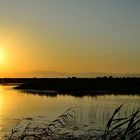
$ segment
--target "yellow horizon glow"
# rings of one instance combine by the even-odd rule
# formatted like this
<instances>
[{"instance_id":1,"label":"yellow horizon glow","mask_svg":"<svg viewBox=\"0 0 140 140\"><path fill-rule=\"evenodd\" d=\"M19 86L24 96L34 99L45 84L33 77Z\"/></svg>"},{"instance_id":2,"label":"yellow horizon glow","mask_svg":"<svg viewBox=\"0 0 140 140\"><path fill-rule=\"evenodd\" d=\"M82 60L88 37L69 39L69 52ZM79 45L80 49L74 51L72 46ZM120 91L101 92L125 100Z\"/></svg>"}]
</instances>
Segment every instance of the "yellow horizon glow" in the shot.
<instances>
[{"instance_id":1,"label":"yellow horizon glow","mask_svg":"<svg viewBox=\"0 0 140 140\"><path fill-rule=\"evenodd\" d=\"M5 53L2 46L0 46L0 64L3 63L4 63L5 55Z\"/></svg>"},{"instance_id":2,"label":"yellow horizon glow","mask_svg":"<svg viewBox=\"0 0 140 140\"><path fill-rule=\"evenodd\" d=\"M20 72L49 71L54 71L72 73L96 72L115 73L129 73L127 72L135 73L139 73L139 68L137 64L137 54L132 58L128 57L130 56L131 48L127 49L127 53L124 58L124 52L117 51L116 47L124 45L120 41L118 44L112 40L110 41L106 40L104 44L95 39L94 40L87 43L95 47L92 48L88 47L87 49L83 47L87 45L81 41L77 39L74 40L70 39L68 40L72 43L68 44L67 40L59 40L55 37L46 37L45 39L41 36L37 35L37 36L34 35L32 29L30 32L21 27L17 28L7 27L3 28L3 34L0 38L0 71L1 77L12 77L12 76L16 77L16 73ZM114 45L114 50L109 50L103 51L106 46L110 48ZM75 48L70 47L75 45Z\"/></svg>"},{"instance_id":3,"label":"yellow horizon glow","mask_svg":"<svg viewBox=\"0 0 140 140\"><path fill-rule=\"evenodd\" d=\"M28 1L19 1L13 2L9 0L8 2L4 1L0 1L0 20L1 18L0 27L0 77L15 77L20 73L25 72L25 78L27 76L26 72L42 72L42 76L44 71L53 71L65 73L93 73L91 72L100 73L140 73L140 33L140 20L139 16L140 10L139 6L140 2L111 2L109 5L108 2L90 1L85 2L82 0L78 2L74 1L66 2L61 3L61 2L46 1L36 2L33 3Z\"/></svg>"}]
</instances>

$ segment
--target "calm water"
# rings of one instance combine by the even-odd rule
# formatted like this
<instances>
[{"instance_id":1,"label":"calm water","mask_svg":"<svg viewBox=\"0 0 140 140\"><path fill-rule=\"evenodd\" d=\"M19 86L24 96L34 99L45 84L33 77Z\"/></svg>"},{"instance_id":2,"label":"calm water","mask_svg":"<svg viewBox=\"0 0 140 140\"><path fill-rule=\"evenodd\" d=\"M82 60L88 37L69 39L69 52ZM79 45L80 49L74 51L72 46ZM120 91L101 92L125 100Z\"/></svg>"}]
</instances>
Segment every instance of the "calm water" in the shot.
<instances>
[{"instance_id":1,"label":"calm water","mask_svg":"<svg viewBox=\"0 0 140 140\"><path fill-rule=\"evenodd\" d=\"M40 122L45 122L53 120L62 113L69 108L75 106L77 107L77 124L89 125L91 124L97 127L103 128L105 125L107 120L113 111L116 106L126 102L123 108L121 113L118 115L122 116L130 114L133 108L137 108L140 107L140 96L128 96L124 95L120 96L111 95L91 97L90 96L86 96L82 98L70 96L64 96L60 95L56 97L43 96L28 94L22 93L16 90L12 89L12 86L2 86L1 84L0 89L0 137L1 137L8 132L17 120L33 120L31 121L42 123Z\"/></svg>"}]
</instances>

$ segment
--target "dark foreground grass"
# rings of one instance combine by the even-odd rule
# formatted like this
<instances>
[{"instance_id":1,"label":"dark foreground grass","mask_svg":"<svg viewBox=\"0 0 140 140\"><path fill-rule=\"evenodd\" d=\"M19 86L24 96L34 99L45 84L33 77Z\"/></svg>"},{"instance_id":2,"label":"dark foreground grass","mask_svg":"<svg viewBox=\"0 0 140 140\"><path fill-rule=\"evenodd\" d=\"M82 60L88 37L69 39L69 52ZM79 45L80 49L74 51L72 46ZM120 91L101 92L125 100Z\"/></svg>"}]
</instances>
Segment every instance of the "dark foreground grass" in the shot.
<instances>
[{"instance_id":1,"label":"dark foreground grass","mask_svg":"<svg viewBox=\"0 0 140 140\"><path fill-rule=\"evenodd\" d=\"M103 140L113 140L117 139L124 140L139 140L140 138L140 109L139 109L135 111L133 111L132 115L122 118L116 118L117 113L120 111L121 111L121 109L123 105L123 104L121 105L115 109L115 110L111 117L107 123L104 133L103 138Z\"/></svg>"},{"instance_id":2,"label":"dark foreground grass","mask_svg":"<svg viewBox=\"0 0 140 140\"><path fill-rule=\"evenodd\" d=\"M29 123L25 126L23 126L19 123L18 122L12 130L11 129L11 134L9 135L7 139L10 140L95 140L140 140L140 109L134 110L133 110L131 115L121 118L122 117L117 117L123 106L123 104L122 104L115 109L111 116L106 123L104 130L101 130L91 129L77 137L78 136L75 136L73 132L68 132L58 133L62 130L60 129L68 126L75 118L75 116L77 111L76 107L70 108L63 113L59 116L53 121L48 124L45 124L44 127L33 127L33 124Z\"/></svg>"}]
</instances>

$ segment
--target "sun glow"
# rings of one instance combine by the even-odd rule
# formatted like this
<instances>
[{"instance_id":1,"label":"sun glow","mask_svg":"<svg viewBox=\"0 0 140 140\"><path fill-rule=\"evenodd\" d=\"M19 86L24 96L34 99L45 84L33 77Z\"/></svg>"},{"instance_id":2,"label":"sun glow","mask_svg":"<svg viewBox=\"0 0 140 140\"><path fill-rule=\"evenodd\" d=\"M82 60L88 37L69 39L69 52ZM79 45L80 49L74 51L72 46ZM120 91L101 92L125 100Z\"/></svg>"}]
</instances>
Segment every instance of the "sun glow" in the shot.
<instances>
[{"instance_id":1,"label":"sun glow","mask_svg":"<svg viewBox=\"0 0 140 140\"><path fill-rule=\"evenodd\" d=\"M1 64L4 60L4 55L5 57L4 53L5 54L3 49L0 48L0 62Z\"/></svg>"}]
</instances>

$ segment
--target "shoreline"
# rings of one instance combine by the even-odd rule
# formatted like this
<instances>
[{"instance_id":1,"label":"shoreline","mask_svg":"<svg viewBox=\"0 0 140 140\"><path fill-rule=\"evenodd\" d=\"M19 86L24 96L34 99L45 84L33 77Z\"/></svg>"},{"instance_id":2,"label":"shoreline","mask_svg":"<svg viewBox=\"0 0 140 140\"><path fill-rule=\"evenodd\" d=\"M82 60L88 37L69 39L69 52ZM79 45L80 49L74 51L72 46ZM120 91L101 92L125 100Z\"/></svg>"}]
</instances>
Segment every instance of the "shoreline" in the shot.
<instances>
[{"instance_id":1,"label":"shoreline","mask_svg":"<svg viewBox=\"0 0 140 140\"><path fill-rule=\"evenodd\" d=\"M113 94L116 95L120 94L134 95L132 94L140 95L140 78L134 78L136 77L131 78L127 77L128 78L119 78L107 77L87 78L82 78L70 77L68 78L4 78L0 79L0 84L3 85L15 85L14 88L14 89L22 91L35 92L47 94L47 93L64 94L79 96L92 95L92 96L97 95Z\"/></svg>"},{"instance_id":2,"label":"shoreline","mask_svg":"<svg viewBox=\"0 0 140 140\"><path fill-rule=\"evenodd\" d=\"M140 95L140 78L59 78L48 78L40 79L36 78L38 79L24 79L25 81L18 84L15 88L16 90L25 91L29 92L29 91L33 93L33 92L45 94L49 93L50 94L65 94L78 96L93 95L91 96L98 95L112 94L116 95L120 94L121 95L125 94L130 95Z\"/></svg>"}]
</instances>

